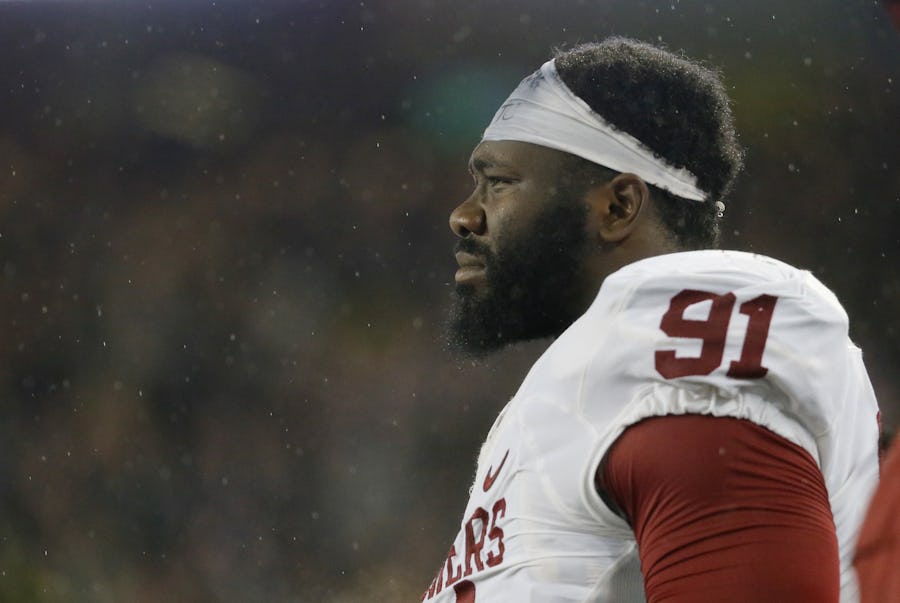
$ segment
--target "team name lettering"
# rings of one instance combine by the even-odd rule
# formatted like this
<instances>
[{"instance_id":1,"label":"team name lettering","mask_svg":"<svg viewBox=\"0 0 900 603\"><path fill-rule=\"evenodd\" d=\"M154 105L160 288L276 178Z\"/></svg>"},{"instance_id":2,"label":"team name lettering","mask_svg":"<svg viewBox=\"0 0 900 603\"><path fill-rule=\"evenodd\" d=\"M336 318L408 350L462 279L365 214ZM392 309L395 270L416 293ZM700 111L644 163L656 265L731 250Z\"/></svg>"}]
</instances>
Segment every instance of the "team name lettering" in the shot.
<instances>
[{"instance_id":1,"label":"team name lettering","mask_svg":"<svg viewBox=\"0 0 900 603\"><path fill-rule=\"evenodd\" d=\"M451 586L463 578L482 572L486 567L494 567L503 562L505 550L503 529L497 523L505 517L507 507L505 498L501 498L494 503L490 513L482 507L478 507L463 526L464 542L464 549L460 554L455 545L451 546L446 559L429 587L423 594L422 602L435 598L444 588Z\"/></svg>"}]
</instances>

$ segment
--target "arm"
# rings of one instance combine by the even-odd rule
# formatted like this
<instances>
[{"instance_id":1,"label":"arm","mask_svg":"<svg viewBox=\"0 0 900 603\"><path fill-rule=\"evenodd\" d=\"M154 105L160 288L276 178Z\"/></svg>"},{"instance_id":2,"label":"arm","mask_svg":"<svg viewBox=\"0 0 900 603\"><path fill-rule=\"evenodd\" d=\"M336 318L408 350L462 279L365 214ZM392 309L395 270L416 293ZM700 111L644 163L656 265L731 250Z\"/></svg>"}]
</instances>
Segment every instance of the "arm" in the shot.
<instances>
[{"instance_id":1,"label":"arm","mask_svg":"<svg viewBox=\"0 0 900 603\"><path fill-rule=\"evenodd\" d=\"M626 429L609 451L595 477L600 494L630 522L637 540L648 603L681 603L785 601L838 602L840 586L838 548L828 497L820 469L806 450L749 421L696 415L673 415L647 419Z\"/></svg>"},{"instance_id":2,"label":"arm","mask_svg":"<svg viewBox=\"0 0 900 603\"><path fill-rule=\"evenodd\" d=\"M882 466L881 482L872 499L864 522L860 531L854 563L859 579L861 598L862 603L875 603L879 601L900 601L900 517L900 443L899 439L888 453Z\"/></svg>"}]
</instances>

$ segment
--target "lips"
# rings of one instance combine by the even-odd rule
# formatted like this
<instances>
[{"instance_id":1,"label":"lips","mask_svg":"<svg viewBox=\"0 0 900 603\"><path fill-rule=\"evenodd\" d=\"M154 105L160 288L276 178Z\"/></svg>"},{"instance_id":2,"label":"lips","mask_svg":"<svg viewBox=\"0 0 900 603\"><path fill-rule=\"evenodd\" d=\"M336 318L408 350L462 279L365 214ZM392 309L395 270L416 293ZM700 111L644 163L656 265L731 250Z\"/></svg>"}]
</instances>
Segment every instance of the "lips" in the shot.
<instances>
[{"instance_id":1,"label":"lips","mask_svg":"<svg viewBox=\"0 0 900 603\"><path fill-rule=\"evenodd\" d=\"M469 253L460 251L455 254L459 268L455 274L455 280L457 284L472 284L485 279L485 272L486 270L484 260L477 256Z\"/></svg>"}]
</instances>

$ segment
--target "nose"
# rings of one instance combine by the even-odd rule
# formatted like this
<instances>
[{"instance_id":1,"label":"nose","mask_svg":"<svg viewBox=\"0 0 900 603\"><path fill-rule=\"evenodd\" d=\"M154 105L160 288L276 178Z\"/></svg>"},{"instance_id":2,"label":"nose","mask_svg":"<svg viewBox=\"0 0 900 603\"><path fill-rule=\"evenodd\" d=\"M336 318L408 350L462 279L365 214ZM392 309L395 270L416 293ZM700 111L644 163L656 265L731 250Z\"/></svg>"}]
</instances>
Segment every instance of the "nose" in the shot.
<instances>
[{"instance_id":1,"label":"nose","mask_svg":"<svg viewBox=\"0 0 900 603\"><path fill-rule=\"evenodd\" d=\"M464 238L470 234L479 235L484 234L486 223L485 215L481 206L470 197L454 209L450 215L449 222L450 228L457 237Z\"/></svg>"}]
</instances>

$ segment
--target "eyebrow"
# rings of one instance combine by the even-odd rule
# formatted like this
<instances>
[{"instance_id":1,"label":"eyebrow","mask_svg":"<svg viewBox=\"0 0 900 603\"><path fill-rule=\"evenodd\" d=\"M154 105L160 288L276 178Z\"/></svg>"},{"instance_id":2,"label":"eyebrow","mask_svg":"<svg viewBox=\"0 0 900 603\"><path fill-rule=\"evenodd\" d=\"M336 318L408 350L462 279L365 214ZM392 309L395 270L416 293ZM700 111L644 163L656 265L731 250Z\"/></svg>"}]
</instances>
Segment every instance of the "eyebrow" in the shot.
<instances>
[{"instance_id":1,"label":"eyebrow","mask_svg":"<svg viewBox=\"0 0 900 603\"><path fill-rule=\"evenodd\" d=\"M479 157L471 160L468 165L468 170L470 173L475 172L482 172L489 168L511 168L511 166L502 162L491 156L486 157Z\"/></svg>"}]
</instances>

